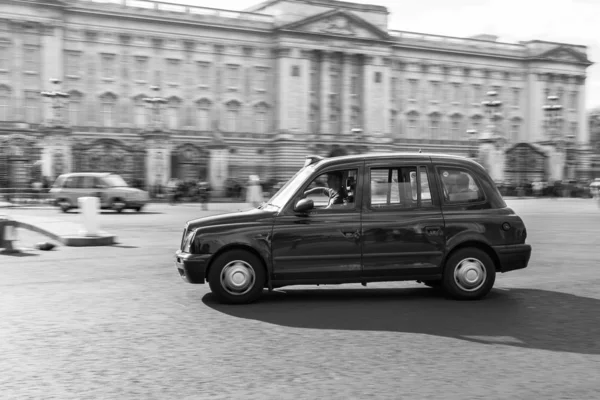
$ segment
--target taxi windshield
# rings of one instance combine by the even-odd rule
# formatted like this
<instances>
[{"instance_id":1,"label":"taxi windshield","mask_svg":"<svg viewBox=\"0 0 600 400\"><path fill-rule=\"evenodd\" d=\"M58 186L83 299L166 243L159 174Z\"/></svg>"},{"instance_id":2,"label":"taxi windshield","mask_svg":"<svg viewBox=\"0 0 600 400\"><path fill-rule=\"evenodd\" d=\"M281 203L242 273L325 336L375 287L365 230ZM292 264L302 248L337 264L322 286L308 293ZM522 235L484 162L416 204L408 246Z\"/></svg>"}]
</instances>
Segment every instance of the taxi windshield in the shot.
<instances>
[{"instance_id":1,"label":"taxi windshield","mask_svg":"<svg viewBox=\"0 0 600 400\"><path fill-rule=\"evenodd\" d=\"M299 189L309 176L313 173L314 169L314 165L310 165L301 169L284 185L281 188L273 197L266 202L266 206L274 206L278 209L282 208L293 194Z\"/></svg>"}]
</instances>

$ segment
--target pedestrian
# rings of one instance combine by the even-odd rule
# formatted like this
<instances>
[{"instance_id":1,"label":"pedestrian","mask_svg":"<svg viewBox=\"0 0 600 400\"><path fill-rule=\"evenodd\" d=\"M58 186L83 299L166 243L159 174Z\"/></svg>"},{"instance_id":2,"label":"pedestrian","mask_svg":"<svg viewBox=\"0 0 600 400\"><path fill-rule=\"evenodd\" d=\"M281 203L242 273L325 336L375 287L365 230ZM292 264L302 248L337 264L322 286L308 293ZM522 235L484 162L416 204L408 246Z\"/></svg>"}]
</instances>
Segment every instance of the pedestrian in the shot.
<instances>
[{"instance_id":1,"label":"pedestrian","mask_svg":"<svg viewBox=\"0 0 600 400\"><path fill-rule=\"evenodd\" d=\"M257 207L263 202L262 193L262 189L260 184L260 180L259 176L255 175L250 175L246 191L246 202L253 205L253 207Z\"/></svg>"},{"instance_id":2,"label":"pedestrian","mask_svg":"<svg viewBox=\"0 0 600 400\"><path fill-rule=\"evenodd\" d=\"M208 204L210 196L210 186L208 182L203 181L198 183L198 192L200 201L202 205L202 209L207 210L208 210Z\"/></svg>"}]
</instances>

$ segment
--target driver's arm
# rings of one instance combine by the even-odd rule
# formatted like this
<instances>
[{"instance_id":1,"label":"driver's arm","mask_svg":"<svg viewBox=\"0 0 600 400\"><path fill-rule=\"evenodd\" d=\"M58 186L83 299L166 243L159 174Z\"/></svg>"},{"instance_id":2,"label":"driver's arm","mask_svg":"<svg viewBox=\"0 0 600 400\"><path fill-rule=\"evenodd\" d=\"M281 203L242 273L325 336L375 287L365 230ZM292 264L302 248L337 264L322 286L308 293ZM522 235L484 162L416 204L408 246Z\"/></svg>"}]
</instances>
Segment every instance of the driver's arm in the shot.
<instances>
[{"instance_id":1,"label":"driver's arm","mask_svg":"<svg viewBox=\"0 0 600 400\"><path fill-rule=\"evenodd\" d=\"M328 196L330 194L330 190L329 188L321 187L315 187L317 188L310 189L304 192L304 196L307 196L311 194L317 193L321 192L320 193Z\"/></svg>"}]
</instances>

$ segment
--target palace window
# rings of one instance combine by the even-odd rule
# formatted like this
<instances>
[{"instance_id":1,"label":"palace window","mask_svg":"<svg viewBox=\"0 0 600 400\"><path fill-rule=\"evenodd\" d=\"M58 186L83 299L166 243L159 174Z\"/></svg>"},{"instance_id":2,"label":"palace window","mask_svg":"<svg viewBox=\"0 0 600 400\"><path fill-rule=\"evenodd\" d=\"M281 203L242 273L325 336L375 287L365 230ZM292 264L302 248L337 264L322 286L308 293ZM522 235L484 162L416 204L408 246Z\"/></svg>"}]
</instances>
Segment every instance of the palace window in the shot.
<instances>
[{"instance_id":1,"label":"palace window","mask_svg":"<svg viewBox=\"0 0 600 400\"><path fill-rule=\"evenodd\" d=\"M381 83L382 79L382 75L381 72L375 72L375 83Z\"/></svg>"},{"instance_id":2,"label":"palace window","mask_svg":"<svg viewBox=\"0 0 600 400\"><path fill-rule=\"evenodd\" d=\"M255 107L255 129L256 133L263 134L267 133L268 125L267 114L268 116L268 108L263 102Z\"/></svg>"},{"instance_id":3,"label":"palace window","mask_svg":"<svg viewBox=\"0 0 600 400\"><path fill-rule=\"evenodd\" d=\"M410 79L409 82L409 99L414 100L416 100L418 97L418 81L415 79Z\"/></svg>"},{"instance_id":4,"label":"palace window","mask_svg":"<svg viewBox=\"0 0 600 400\"><path fill-rule=\"evenodd\" d=\"M431 100L437 101L441 101L440 82L435 81L432 81L430 82L431 90Z\"/></svg>"},{"instance_id":5,"label":"palace window","mask_svg":"<svg viewBox=\"0 0 600 400\"><path fill-rule=\"evenodd\" d=\"M180 67L181 63L180 60L176 59L167 59L167 82L170 83L179 83L180 79Z\"/></svg>"},{"instance_id":6,"label":"palace window","mask_svg":"<svg viewBox=\"0 0 600 400\"><path fill-rule=\"evenodd\" d=\"M419 117L418 113L414 112L410 112L408 115L407 126L408 124L408 132L409 138L417 138L418 134L418 119Z\"/></svg>"},{"instance_id":7,"label":"palace window","mask_svg":"<svg viewBox=\"0 0 600 400\"><path fill-rule=\"evenodd\" d=\"M317 106L313 104L312 104L310 108L309 117L309 128L311 133L315 134L319 132L319 110Z\"/></svg>"},{"instance_id":8,"label":"palace window","mask_svg":"<svg viewBox=\"0 0 600 400\"><path fill-rule=\"evenodd\" d=\"M430 138L434 139L438 139L440 136L440 115L436 113L437 114L432 114L430 117Z\"/></svg>"},{"instance_id":9,"label":"palace window","mask_svg":"<svg viewBox=\"0 0 600 400\"><path fill-rule=\"evenodd\" d=\"M473 97L472 99L473 103L479 103L479 102L484 100L482 94L482 89L481 85L477 84L474 84L472 88Z\"/></svg>"},{"instance_id":10,"label":"palace window","mask_svg":"<svg viewBox=\"0 0 600 400\"><path fill-rule=\"evenodd\" d=\"M135 80L140 81L147 81L148 79L148 67L149 63L148 61L148 57L143 56L139 56L135 58L134 72Z\"/></svg>"},{"instance_id":11,"label":"palace window","mask_svg":"<svg viewBox=\"0 0 600 400\"><path fill-rule=\"evenodd\" d=\"M578 125L577 122L571 122L570 127L570 134L576 136L577 136Z\"/></svg>"},{"instance_id":12,"label":"palace window","mask_svg":"<svg viewBox=\"0 0 600 400\"><path fill-rule=\"evenodd\" d=\"M210 120L211 104L209 100L203 99L198 104L198 121L199 125L198 127L200 131L207 131L211 130L211 118Z\"/></svg>"},{"instance_id":13,"label":"palace window","mask_svg":"<svg viewBox=\"0 0 600 400\"><path fill-rule=\"evenodd\" d=\"M168 129L179 129L181 125L181 101L177 98L172 98L168 100L167 111L167 125Z\"/></svg>"},{"instance_id":14,"label":"palace window","mask_svg":"<svg viewBox=\"0 0 600 400\"><path fill-rule=\"evenodd\" d=\"M113 127L115 122L115 115L116 97L111 94L107 94L102 96L101 100L102 108L102 126L107 127Z\"/></svg>"},{"instance_id":15,"label":"palace window","mask_svg":"<svg viewBox=\"0 0 600 400\"><path fill-rule=\"evenodd\" d=\"M116 65L115 67L116 60L116 56L113 54L103 54L101 59L102 63L102 77L106 79L114 79L116 75Z\"/></svg>"},{"instance_id":16,"label":"palace window","mask_svg":"<svg viewBox=\"0 0 600 400\"><path fill-rule=\"evenodd\" d=\"M149 118L150 112L144 101L144 100L141 96L135 99L134 123L136 127L141 129L146 128L149 124Z\"/></svg>"},{"instance_id":17,"label":"palace window","mask_svg":"<svg viewBox=\"0 0 600 400\"><path fill-rule=\"evenodd\" d=\"M254 81L255 83L255 89L261 91L266 91L267 89L267 80L268 68L259 67L257 68L256 69L256 77Z\"/></svg>"},{"instance_id":18,"label":"palace window","mask_svg":"<svg viewBox=\"0 0 600 400\"><path fill-rule=\"evenodd\" d=\"M227 86L229 89L233 89L237 90L240 86L240 67L237 65L227 65Z\"/></svg>"},{"instance_id":19,"label":"palace window","mask_svg":"<svg viewBox=\"0 0 600 400\"><path fill-rule=\"evenodd\" d=\"M512 121L511 122L510 138L513 143L514 143L518 142L520 134L521 126L521 124L519 120L516 119Z\"/></svg>"},{"instance_id":20,"label":"palace window","mask_svg":"<svg viewBox=\"0 0 600 400\"><path fill-rule=\"evenodd\" d=\"M11 46L10 42L4 41L0 41L0 70L10 70L11 54Z\"/></svg>"},{"instance_id":21,"label":"palace window","mask_svg":"<svg viewBox=\"0 0 600 400\"><path fill-rule=\"evenodd\" d=\"M82 96L78 93L71 93L69 98L68 107L68 120L70 125L75 126L81 126L83 121L82 114Z\"/></svg>"},{"instance_id":22,"label":"palace window","mask_svg":"<svg viewBox=\"0 0 600 400\"><path fill-rule=\"evenodd\" d=\"M459 140L461 135L460 132L461 121L461 117L458 115L454 115L451 119L451 132L450 139L453 140Z\"/></svg>"},{"instance_id":23,"label":"palace window","mask_svg":"<svg viewBox=\"0 0 600 400\"><path fill-rule=\"evenodd\" d=\"M35 46L28 46L24 48L24 72L39 72L39 62L40 54L39 47Z\"/></svg>"},{"instance_id":24,"label":"palace window","mask_svg":"<svg viewBox=\"0 0 600 400\"><path fill-rule=\"evenodd\" d=\"M40 119L40 113L39 102L40 100L38 92L26 91L25 94L25 118L26 122L31 123L38 123Z\"/></svg>"},{"instance_id":25,"label":"palace window","mask_svg":"<svg viewBox=\"0 0 600 400\"><path fill-rule=\"evenodd\" d=\"M459 83L453 83L453 102L460 102L461 100L461 84Z\"/></svg>"},{"instance_id":26,"label":"palace window","mask_svg":"<svg viewBox=\"0 0 600 400\"><path fill-rule=\"evenodd\" d=\"M513 88L513 94L512 105L516 107L518 107L520 104L520 89L518 88Z\"/></svg>"},{"instance_id":27,"label":"palace window","mask_svg":"<svg viewBox=\"0 0 600 400\"><path fill-rule=\"evenodd\" d=\"M569 108L572 109L577 109L577 101L578 93L577 91L573 91L570 93Z\"/></svg>"},{"instance_id":28,"label":"palace window","mask_svg":"<svg viewBox=\"0 0 600 400\"><path fill-rule=\"evenodd\" d=\"M394 110L390 110L390 123L389 121L390 127L390 131L392 134L396 133L397 129L397 112Z\"/></svg>"},{"instance_id":29,"label":"palace window","mask_svg":"<svg viewBox=\"0 0 600 400\"><path fill-rule=\"evenodd\" d=\"M300 75L300 67L296 65L294 65L293 67L292 65L292 70L291 75L294 77L299 77Z\"/></svg>"},{"instance_id":30,"label":"palace window","mask_svg":"<svg viewBox=\"0 0 600 400\"><path fill-rule=\"evenodd\" d=\"M197 63L198 75L198 83L200 86L209 87L211 79L210 75L210 71L211 65L209 62L199 62Z\"/></svg>"},{"instance_id":31,"label":"palace window","mask_svg":"<svg viewBox=\"0 0 600 400\"><path fill-rule=\"evenodd\" d=\"M77 76L81 75L81 53L73 51L67 51L66 55L66 59L67 65L66 64L67 75L73 76Z\"/></svg>"},{"instance_id":32,"label":"palace window","mask_svg":"<svg viewBox=\"0 0 600 400\"><path fill-rule=\"evenodd\" d=\"M390 90L390 98L393 104L394 103L395 103L397 99L397 79L396 77L392 77L391 79Z\"/></svg>"},{"instance_id":33,"label":"palace window","mask_svg":"<svg viewBox=\"0 0 600 400\"><path fill-rule=\"evenodd\" d=\"M10 109L11 93L10 89L4 86L0 86L0 121L8 121L10 118Z\"/></svg>"},{"instance_id":34,"label":"palace window","mask_svg":"<svg viewBox=\"0 0 600 400\"><path fill-rule=\"evenodd\" d=\"M241 109L239 102L232 101L227 104L227 114L226 112L227 119L226 124L227 122L227 131L232 132L237 132L240 128L240 107Z\"/></svg>"}]
</instances>

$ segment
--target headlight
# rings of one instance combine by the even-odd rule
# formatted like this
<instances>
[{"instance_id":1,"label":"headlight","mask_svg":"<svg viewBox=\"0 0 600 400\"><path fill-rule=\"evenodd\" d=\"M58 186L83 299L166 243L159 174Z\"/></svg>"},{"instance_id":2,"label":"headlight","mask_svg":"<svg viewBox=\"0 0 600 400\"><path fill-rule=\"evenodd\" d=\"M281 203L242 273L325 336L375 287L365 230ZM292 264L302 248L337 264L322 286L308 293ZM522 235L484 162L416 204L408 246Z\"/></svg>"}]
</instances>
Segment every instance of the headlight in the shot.
<instances>
[{"instance_id":1,"label":"headlight","mask_svg":"<svg viewBox=\"0 0 600 400\"><path fill-rule=\"evenodd\" d=\"M195 231L191 231L193 232L189 232L184 241L183 249L183 252L190 253L191 248L195 235Z\"/></svg>"}]
</instances>

